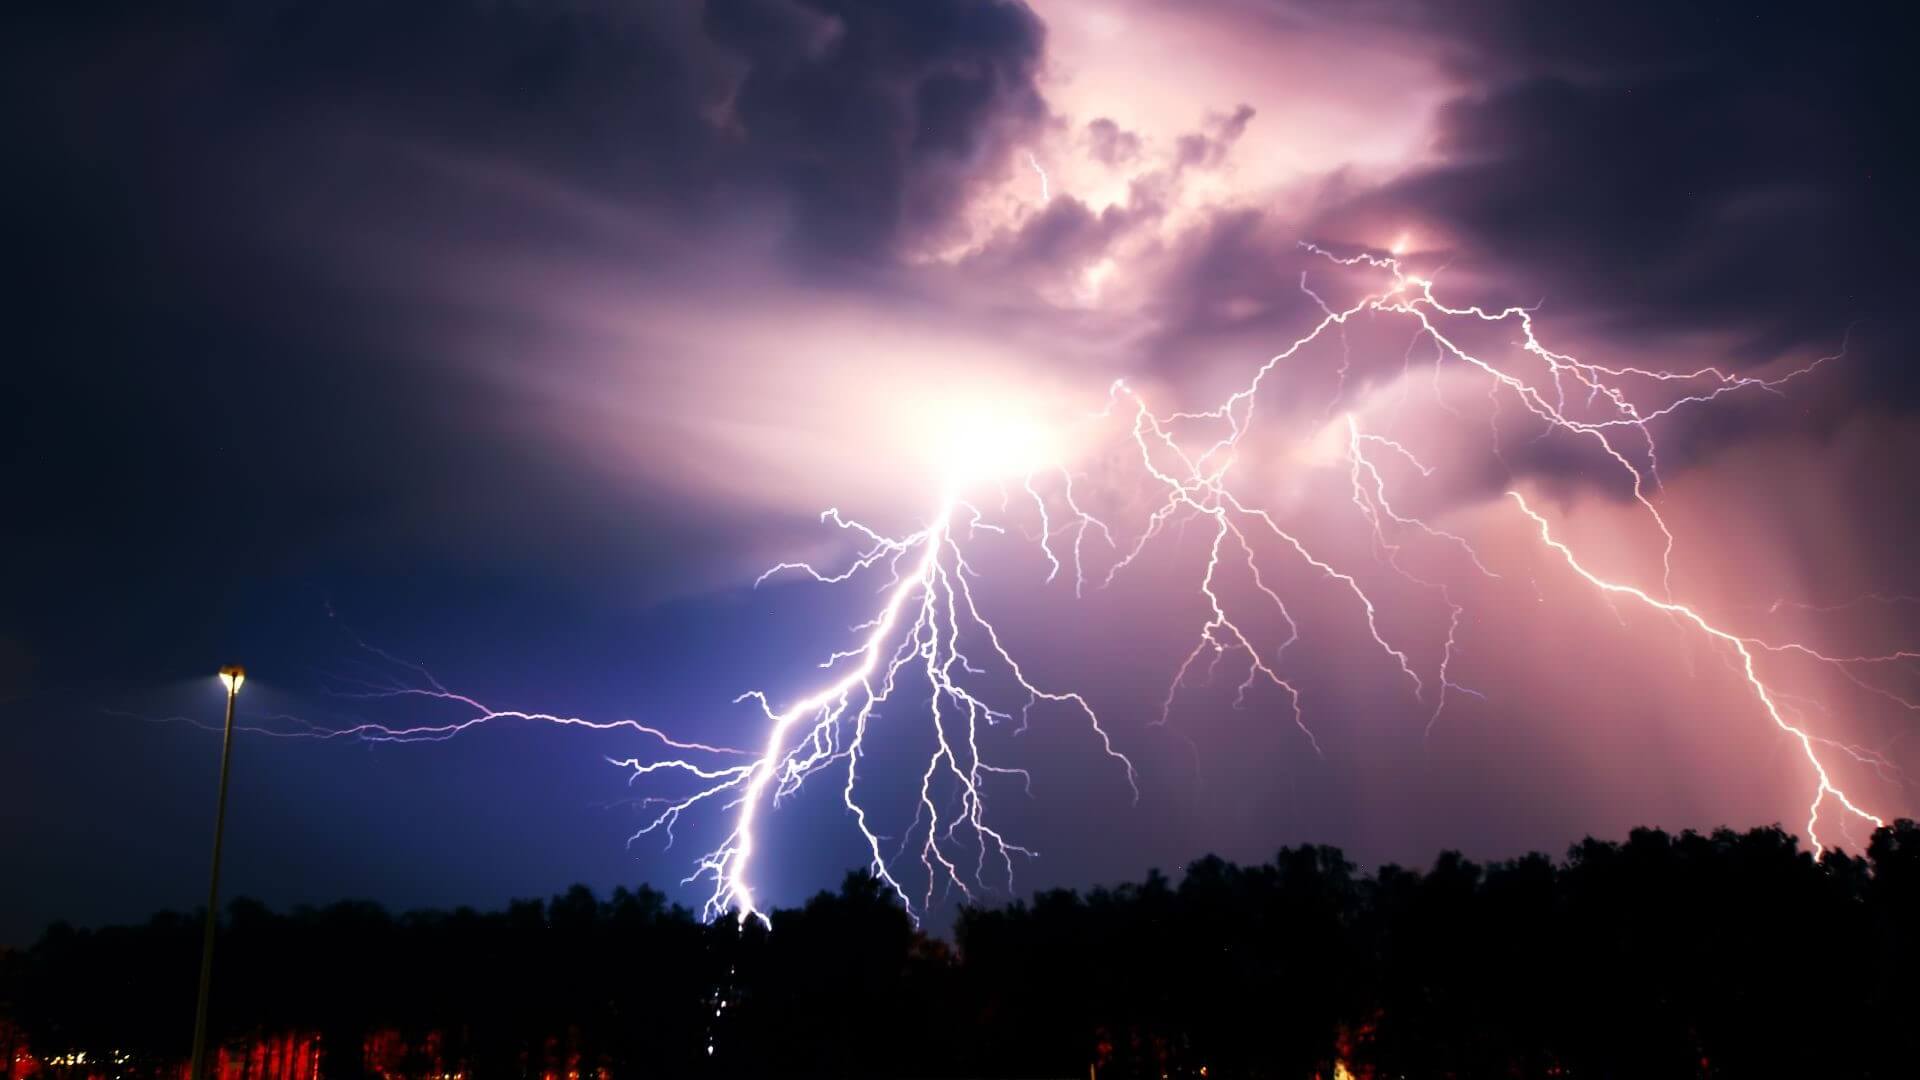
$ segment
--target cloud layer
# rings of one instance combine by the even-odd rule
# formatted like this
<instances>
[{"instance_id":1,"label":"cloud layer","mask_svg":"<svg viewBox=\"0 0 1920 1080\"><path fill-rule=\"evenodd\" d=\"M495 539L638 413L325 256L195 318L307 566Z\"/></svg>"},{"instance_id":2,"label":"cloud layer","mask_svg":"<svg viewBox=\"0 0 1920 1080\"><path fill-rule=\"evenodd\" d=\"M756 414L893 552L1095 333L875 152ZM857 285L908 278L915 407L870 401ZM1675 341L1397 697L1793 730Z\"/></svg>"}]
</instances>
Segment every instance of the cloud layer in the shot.
<instances>
[{"instance_id":1,"label":"cloud layer","mask_svg":"<svg viewBox=\"0 0 1920 1080\"><path fill-rule=\"evenodd\" d=\"M1094 478L1126 475L1107 433L1083 425L1118 377L1169 408L1204 408L1370 281L1299 246L1399 254L1462 303L1530 305L1554 344L1606 365L1776 375L1842 349L1816 376L1662 421L1658 501L1676 528L1675 588L1745 626L1877 649L1914 627L1911 610L1882 603L1822 614L1793 606L1920 591L1900 543L1914 519L1913 146L1904 13L1631 3L1554 9L1533 3L747 0L668 4L213 3L38 6L0 49L1 110L15 136L6 190L23 232L9 285L15 360L0 371L0 467L13 502L0 622L0 705L70 688L141 687L196 669L218 642L272 637L257 609L421 575L447 578L371 618L403 623L432 602L492 603L502 631L475 648L511 654L515 636L565 638L562 610L654 646L676 626L738 629L741 585L773 558L822 548L811 513L834 504L899 527L927 513L958 427L1011 410L1014 427L1077 432L1060 447ZM1318 837L1398 856L1466 835L1497 849L1634 823L1700 824L1797 813L1802 785L1714 654L1666 623L1612 610L1542 561L1500 493L1512 485L1547 495L1569 538L1612 572L1657 581L1659 544L1618 469L1585 444L1542 433L1392 319L1365 320L1313 348L1262 403L1264 457L1245 466L1262 493L1372 575L1367 542L1315 510L1347 495L1337 452L1345 412L1404 436L1436 471L1394 476L1404 507L1478 538L1510 563L1463 634L1463 668L1489 696L1431 742L1332 603L1301 601L1329 644L1300 660L1328 718L1329 760L1307 763L1283 726L1247 755L1245 717L1199 690L1186 744L1134 714L1135 747L1165 746L1164 818L1140 828L1154 857ZM1031 646L1126 709L1160 695L1195 611L1177 547L1131 600L1028 596ZM723 700L759 679L714 648L704 669L621 671L690 699ZM1898 722L1836 705L1820 722L1865 745L1898 745ZM823 628L783 625L777 653L804 675ZM76 758L84 739L48 726L25 751ZM1446 609L1422 599L1387 617L1424 632ZM1133 869L1069 856L1061 881ZM1070 649L1083 618L1130 632ZM1473 344L1522 364L1504 325ZM1794 671L1806 696L1860 689ZM1643 769L1649 740L1671 748L1670 764ZM1185 802L1188 757L1211 781Z\"/></svg>"}]
</instances>

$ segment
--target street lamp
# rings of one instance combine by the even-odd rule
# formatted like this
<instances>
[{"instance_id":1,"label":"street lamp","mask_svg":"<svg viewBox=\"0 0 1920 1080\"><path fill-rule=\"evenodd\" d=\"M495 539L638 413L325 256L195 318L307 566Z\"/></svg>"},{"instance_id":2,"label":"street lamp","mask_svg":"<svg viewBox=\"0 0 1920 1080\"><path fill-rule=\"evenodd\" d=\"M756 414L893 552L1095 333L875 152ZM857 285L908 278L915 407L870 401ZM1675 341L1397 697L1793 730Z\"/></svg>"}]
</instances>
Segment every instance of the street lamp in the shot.
<instances>
[{"instance_id":1,"label":"street lamp","mask_svg":"<svg viewBox=\"0 0 1920 1080\"><path fill-rule=\"evenodd\" d=\"M227 696L209 895L207 906L191 1062L191 1080L205 1080L205 1047L213 955L217 918L220 867L235 705L238 693L245 680L244 669L233 664L219 669L219 678L226 690Z\"/></svg>"}]
</instances>

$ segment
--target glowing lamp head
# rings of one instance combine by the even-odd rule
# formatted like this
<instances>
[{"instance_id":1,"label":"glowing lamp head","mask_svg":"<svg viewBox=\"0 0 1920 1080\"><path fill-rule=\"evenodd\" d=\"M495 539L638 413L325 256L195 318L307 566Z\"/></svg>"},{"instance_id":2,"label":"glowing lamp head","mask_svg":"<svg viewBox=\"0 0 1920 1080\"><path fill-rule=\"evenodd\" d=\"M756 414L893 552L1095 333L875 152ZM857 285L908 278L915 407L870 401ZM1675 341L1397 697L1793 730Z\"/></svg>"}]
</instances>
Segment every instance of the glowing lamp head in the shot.
<instances>
[{"instance_id":1,"label":"glowing lamp head","mask_svg":"<svg viewBox=\"0 0 1920 1080\"><path fill-rule=\"evenodd\" d=\"M243 667L235 665L230 665L220 669L219 678L225 688L230 695L237 694L244 682L245 674Z\"/></svg>"}]
</instances>

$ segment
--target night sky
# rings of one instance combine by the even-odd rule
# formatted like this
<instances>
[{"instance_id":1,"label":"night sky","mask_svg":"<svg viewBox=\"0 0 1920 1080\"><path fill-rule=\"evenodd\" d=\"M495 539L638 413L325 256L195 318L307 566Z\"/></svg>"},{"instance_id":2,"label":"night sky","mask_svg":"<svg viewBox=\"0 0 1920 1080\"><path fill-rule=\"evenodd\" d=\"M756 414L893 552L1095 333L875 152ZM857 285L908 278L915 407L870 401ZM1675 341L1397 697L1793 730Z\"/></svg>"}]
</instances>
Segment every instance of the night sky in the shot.
<instances>
[{"instance_id":1,"label":"night sky","mask_svg":"<svg viewBox=\"0 0 1920 1080\"><path fill-rule=\"evenodd\" d=\"M890 533L920 527L939 501L937 441L983 410L1055 420L1101 410L1117 377L1166 410L1210 408L1322 317L1314 293L1338 307L1379 282L1304 249L1399 254L1453 304L1527 305L1543 342L1601 365L1773 377L1844 352L1805 376L1657 420L1659 480L1648 492L1673 531L1672 594L1736 633L1852 657L1920 647L1920 565L1913 556L1920 443L1912 30L1895 5L1188 0L713 0L709 3L30 3L0 42L10 256L0 397L0 943L24 944L56 917L92 924L202 903L218 763L219 665L245 663L242 722L283 732L460 721L460 707L349 695L412 664L492 707L648 723L685 738L757 747L766 725L742 691L797 698L875 606L877 581L840 589L758 573L784 558L845 559L853 549L817 515L832 506ZM1553 556L1504 492L1518 489L1594 571L1658 592L1662 541L1615 467L1422 352L1404 323L1374 317L1320 340L1261 400L1270 440L1246 447L1243 485L1383 596L1383 630L1430 672L1448 619L1431 594L1393 579L1352 516L1344 414L1416 448L1432 475L1395 465L1396 506L1472 541L1499 577L1448 577L1463 605L1453 699L1437 722L1325 581L1283 581L1304 634L1281 664L1301 691L1317 754L1270 685L1233 706L1244 660L1159 708L1200 627L1204 523L1104 590L1051 581L1018 498L981 554L981 601L1037 680L1084 693L1140 773L1139 802L1075 717L1042 708L1025 734L992 728L996 758L1031 770L1033 794L996 787L996 828L1041 855L1020 863L1017 890L1122 880L1213 852L1246 860L1298 841L1339 843L1360 863L1425 862L1443 847L1491 858L1649 826L1804 825L1815 781L1799 748L1762 713L1723 647L1643 604L1603 598ZM648 881L697 906L706 890L674 885L726 831L716 806L629 845L651 791L605 759L658 751L634 735L503 719L428 745L238 735L224 889L282 905L364 896L396 906L470 904ZM1769 671L1848 789L1885 819L1916 813L1920 676L1909 661L1832 668L1769 652ZM766 812L754 872L763 903L794 903L865 860L830 779ZM897 838L919 715L903 702L873 734L874 800ZM1073 463L1132 536L1145 520L1109 444ZM1858 850L1867 830L1831 815L1827 840ZM1481 348L1511 349L1506 325L1473 331Z\"/></svg>"}]
</instances>

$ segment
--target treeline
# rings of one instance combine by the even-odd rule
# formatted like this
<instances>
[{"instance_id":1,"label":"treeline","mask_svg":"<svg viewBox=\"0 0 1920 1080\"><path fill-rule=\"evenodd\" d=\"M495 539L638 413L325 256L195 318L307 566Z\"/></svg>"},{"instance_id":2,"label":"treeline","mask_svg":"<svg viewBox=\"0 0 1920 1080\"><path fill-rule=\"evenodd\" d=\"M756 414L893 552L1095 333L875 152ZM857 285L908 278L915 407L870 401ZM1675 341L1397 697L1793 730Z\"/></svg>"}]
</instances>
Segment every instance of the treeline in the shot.
<instances>
[{"instance_id":1,"label":"treeline","mask_svg":"<svg viewBox=\"0 0 1920 1080\"><path fill-rule=\"evenodd\" d=\"M1583 841L1558 863L1542 855L1482 866L1448 853L1424 872L1389 866L1364 875L1332 847L1289 848L1256 867L1205 858L1176 883L1158 874L1122 888L1045 892L1022 904L961 911L950 944L917 931L883 887L864 875L774 918L776 931L703 924L650 888L598 899L584 888L496 913L419 911L398 916L360 902L276 914L249 900L231 904L220 937L213 1017L219 1040L298 1032L317 1034L325 1077L401 1076L846 1076L1103 1077L1501 1077L1911 1077L1920 1058L1920 828L1906 820L1874 834L1865 858L1832 853L1817 861L1779 828L1702 835L1636 830L1625 843ZM200 922L191 915L161 914L142 926L83 931L57 924L35 945L0 962L0 1006L39 1061L83 1051L96 1063L118 1052L126 1075L178 1066L191 1028Z\"/></svg>"}]
</instances>

